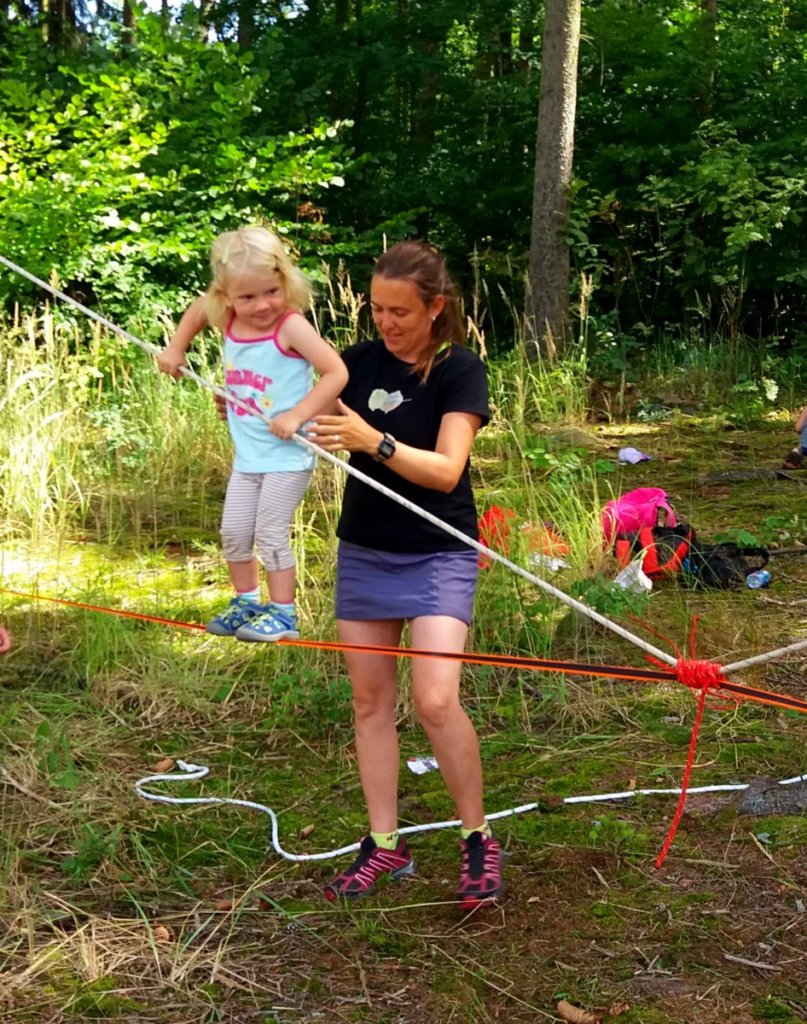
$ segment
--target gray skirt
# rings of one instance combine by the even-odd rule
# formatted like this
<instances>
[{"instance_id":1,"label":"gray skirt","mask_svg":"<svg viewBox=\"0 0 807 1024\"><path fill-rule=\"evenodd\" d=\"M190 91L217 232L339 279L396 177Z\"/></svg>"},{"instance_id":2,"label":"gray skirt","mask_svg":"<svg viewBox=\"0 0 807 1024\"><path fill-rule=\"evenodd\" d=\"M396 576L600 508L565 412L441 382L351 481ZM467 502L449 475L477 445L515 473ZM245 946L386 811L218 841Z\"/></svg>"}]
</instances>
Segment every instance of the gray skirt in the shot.
<instances>
[{"instance_id":1,"label":"gray skirt","mask_svg":"<svg viewBox=\"0 0 807 1024\"><path fill-rule=\"evenodd\" d=\"M470 625L477 575L477 554L475 550L428 553L394 553L369 549L342 541L338 547L335 606L336 618L353 621L410 619L425 616L450 616Z\"/></svg>"}]
</instances>

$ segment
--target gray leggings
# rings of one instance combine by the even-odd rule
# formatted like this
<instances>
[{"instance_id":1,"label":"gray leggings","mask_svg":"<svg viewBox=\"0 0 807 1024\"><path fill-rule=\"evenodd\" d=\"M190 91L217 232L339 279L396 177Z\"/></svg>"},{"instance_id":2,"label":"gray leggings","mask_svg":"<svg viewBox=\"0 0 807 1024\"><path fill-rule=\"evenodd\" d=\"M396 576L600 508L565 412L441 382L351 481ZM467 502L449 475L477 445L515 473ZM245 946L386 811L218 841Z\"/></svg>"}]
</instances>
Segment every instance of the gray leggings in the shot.
<instances>
[{"instance_id":1,"label":"gray leggings","mask_svg":"<svg viewBox=\"0 0 807 1024\"><path fill-rule=\"evenodd\" d=\"M295 560L290 541L290 527L295 510L302 500L312 474L312 470L284 472L248 473L233 470L227 487L222 518L221 531L223 553L228 562L249 562L254 558L256 546L265 570L283 570L295 566Z\"/></svg>"}]
</instances>

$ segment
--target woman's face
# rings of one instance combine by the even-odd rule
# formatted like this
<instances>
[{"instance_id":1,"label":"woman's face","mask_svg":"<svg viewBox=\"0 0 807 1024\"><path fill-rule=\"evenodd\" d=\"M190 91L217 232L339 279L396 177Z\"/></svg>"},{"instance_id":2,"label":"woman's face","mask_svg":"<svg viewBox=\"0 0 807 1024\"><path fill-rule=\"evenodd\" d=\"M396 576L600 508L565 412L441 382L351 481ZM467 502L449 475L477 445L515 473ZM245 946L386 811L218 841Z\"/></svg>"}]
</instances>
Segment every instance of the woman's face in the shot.
<instances>
[{"instance_id":1,"label":"woman's face","mask_svg":"<svg viewBox=\"0 0 807 1024\"><path fill-rule=\"evenodd\" d=\"M371 306L374 323L388 350L398 358L406 362L414 363L432 346L432 325L434 320L444 308L445 302L444 296L438 296L429 304L424 302L415 283L407 278L391 278L375 275L371 284Z\"/></svg>"}]
</instances>

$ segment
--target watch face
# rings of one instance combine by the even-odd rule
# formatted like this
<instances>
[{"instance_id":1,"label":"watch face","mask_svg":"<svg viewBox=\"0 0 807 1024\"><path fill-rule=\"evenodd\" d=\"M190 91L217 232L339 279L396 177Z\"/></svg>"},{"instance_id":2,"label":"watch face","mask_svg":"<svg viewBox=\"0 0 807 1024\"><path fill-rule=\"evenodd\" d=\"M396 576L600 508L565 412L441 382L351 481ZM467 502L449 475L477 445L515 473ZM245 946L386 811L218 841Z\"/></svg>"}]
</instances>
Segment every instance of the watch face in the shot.
<instances>
[{"instance_id":1,"label":"watch face","mask_svg":"<svg viewBox=\"0 0 807 1024\"><path fill-rule=\"evenodd\" d=\"M378 451L380 458L385 459L390 458L395 451L395 441L391 436L385 435L379 444Z\"/></svg>"}]
</instances>

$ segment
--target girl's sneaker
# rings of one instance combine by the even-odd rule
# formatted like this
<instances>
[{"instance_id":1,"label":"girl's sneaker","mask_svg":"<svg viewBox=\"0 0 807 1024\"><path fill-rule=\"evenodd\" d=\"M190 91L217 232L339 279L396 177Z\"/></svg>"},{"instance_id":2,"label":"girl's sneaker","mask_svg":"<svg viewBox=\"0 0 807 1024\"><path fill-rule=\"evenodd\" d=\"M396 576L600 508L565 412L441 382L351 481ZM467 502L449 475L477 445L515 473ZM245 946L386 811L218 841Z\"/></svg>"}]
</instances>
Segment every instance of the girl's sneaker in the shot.
<instances>
[{"instance_id":1,"label":"girl's sneaker","mask_svg":"<svg viewBox=\"0 0 807 1024\"><path fill-rule=\"evenodd\" d=\"M404 839L400 838L394 851L378 847L372 837L368 835L362 839L359 853L353 863L336 877L325 889L325 896L330 902L340 898L352 900L371 893L378 878L387 872L394 880L413 875L416 869L416 863Z\"/></svg>"},{"instance_id":2,"label":"girl's sneaker","mask_svg":"<svg viewBox=\"0 0 807 1024\"><path fill-rule=\"evenodd\" d=\"M298 627L296 614L286 612L271 604L267 609L261 609L264 613L256 618L252 618L235 631L236 638L243 641L274 642L284 639L299 639L300 635Z\"/></svg>"},{"instance_id":3,"label":"girl's sneaker","mask_svg":"<svg viewBox=\"0 0 807 1024\"><path fill-rule=\"evenodd\" d=\"M491 902L504 893L505 889L502 873L504 854L497 838L475 830L467 839L461 839L460 844L462 857L460 877L457 895L464 908L469 909Z\"/></svg>"},{"instance_id":4,"label":"girl's sneaker","mask_svg":"<svg viewBox=\"0 0 807 1024\"><path fill-rule=\"evenodd\" d=\"M265 614L268 610L267 606L252 602L245 598L236 596L232 598L227 608L208 623L205 628L207 632L219 636L234 636L239 628L252 619Z\"/></svg>"}]
</instances>

